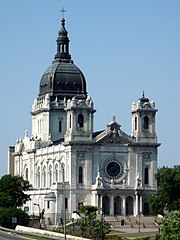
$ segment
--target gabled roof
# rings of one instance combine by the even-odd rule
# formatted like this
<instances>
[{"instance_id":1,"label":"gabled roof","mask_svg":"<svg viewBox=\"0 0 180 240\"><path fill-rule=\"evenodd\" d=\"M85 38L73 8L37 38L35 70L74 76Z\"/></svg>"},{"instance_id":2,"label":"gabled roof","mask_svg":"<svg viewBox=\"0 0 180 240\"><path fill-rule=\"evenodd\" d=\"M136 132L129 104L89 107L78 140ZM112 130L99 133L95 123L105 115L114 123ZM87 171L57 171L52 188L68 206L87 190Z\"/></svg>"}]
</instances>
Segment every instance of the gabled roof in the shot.
<instances>
[{"instance_id":1,"label":"gabled roof","mask_svg":"<svg viewBox=\"0 0 180 240\"><path fill-rule=\"evenodd\" d=\"M120 125L116 122L116 120L114 116L112 120L107 126L107 129L99 133L95 138L95 142L102 143L113 144L111 143L120 144L126 144L130 145L135 143L135 141L133 141L133 138L129 136L119 128L122 126Z\"/></svg>"}]
</instances>

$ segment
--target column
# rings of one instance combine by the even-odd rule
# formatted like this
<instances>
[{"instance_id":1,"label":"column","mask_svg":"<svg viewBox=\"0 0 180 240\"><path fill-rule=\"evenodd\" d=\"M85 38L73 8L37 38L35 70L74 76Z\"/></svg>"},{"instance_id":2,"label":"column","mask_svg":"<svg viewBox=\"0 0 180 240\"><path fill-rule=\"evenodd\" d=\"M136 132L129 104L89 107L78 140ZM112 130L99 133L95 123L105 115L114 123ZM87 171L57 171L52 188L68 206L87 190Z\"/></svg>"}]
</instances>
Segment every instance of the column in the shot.
<instances>
[{"instance_id":1,"label":"column","mask_svg":"<svg viewBox=\"0 0 180 240\"><path fill-rule=\"evenodd\" d=\"M114 216L114 197L112 193L110 196L110 215L113 216Z\"/></svg>"},{"instance_id":2,"label":"column","mask_svg":"<svg viewBox=\"0 0 180 240\"><path fill-rule=\"evenodd\" d=\"M124 216L126 215L126 199L124 194L122 197L122 202L121 211L121 215Z\"/></svg>"},{"instance_id":3,"label":"column","mask_svg":"<svg viewBox=\"0 0 180 240\"><path fill-rule=\"evenodd\" d=\"M143 212L142 205L142 195L140 195L140 210L139 210L141 214Z\"/></svg>"},{"instance_id":4,"label":"column","mask_svg":"<svg viewBox=\"0 0 180 240\"><path fill-rule=\"evenodd\" d=\"M138 216L139 212L138 205L138 194L134 195L136 196L135 201L135 210L134 215L137 216Z\"/></svg>"},{"instance_id":5,"label":"column","mask_svg":"<svg viewBox=\"0 0 180 240\"><path fill-rule=\"evenodd\" d=\"M104 212L103 205L103 195L99 194L97 195L98 197L98 204L99 214L102 212Z\"/></svg>"}]
</instances>

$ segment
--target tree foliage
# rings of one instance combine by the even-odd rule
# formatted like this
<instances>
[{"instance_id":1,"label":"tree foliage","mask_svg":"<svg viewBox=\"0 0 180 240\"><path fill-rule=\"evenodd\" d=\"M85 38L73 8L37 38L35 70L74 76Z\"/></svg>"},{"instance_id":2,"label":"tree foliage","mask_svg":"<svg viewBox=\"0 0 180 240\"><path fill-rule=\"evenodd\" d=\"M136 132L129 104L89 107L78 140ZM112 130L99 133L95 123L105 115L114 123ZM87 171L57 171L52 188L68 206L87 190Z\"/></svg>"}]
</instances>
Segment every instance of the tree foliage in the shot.
<instances>
[{"instance_id":1,"label":"tree foliage","mask_svg":"<svg viewBox=\"0 0 180 240\"><path fill-rule=\"evenodd\" d=\"M1 208L0 206L0 225L3 227L11 228L15 228L17 224L26 226L28 222L29 219L29 215L20 209L15 207L7 208ZM16 218L17 219L17 223L13 223L12 218Z\"/></svg>"},{"instance_id":2,"label":"tree foliage","mask_svg":"<svg viewBox=\"0 0 180 240\"><path fill-rule=\"evenodd\" d=\"M84 214L84 217L80 220L78 222L79 226L80 224L81 232L83 237L87 237L93 239L104 239L106 234L109 233L110 229L110 228L109 224L103 221L103 219L99 220L97 218L97 207L89 205L85 206L81 206L80 212Z\"/></svg>"},{"instance_id":3,"label":"tree foliage","mask_svg":"<svg viewBox=\"0 0 180 240\"><path fill-rule=\"evenodd\" d=\"M180 228L179 230L180 224L180 211L173 211L167 216L169 217L165 217L162 224L162 238L165 240L175 240L180 239Z\"/></svg>"},{"instance_id":4,"label":"tree foliage","mask_svg":"<svg viewBox=\"0 0 180 240\"><path fill-rule=\"evenodd\" d=\"M30 196L23 192L28 190L31 186L28 181L24 180L22 177L18 176L4 175L0 180L0 207L4 208L19 207L23 205L26 201L30 200Z\"/></svg>"},{"instance_id":5,"label":"tree foliage","mask_svg":"<svg viewBox=\"0 0 180 240\"><path fill-rule=\"evenodd\" d=\"M158 169L158 171L156 175L156 177L158 184L158 189L157 193L149 198L149 203L150 213L153 214L163 214L163 209L164 211L165 206L167 206L169 211L178 210L180 209L180 166L176 166L172 168L165 167Z\"/></svg>"}]
</instances>

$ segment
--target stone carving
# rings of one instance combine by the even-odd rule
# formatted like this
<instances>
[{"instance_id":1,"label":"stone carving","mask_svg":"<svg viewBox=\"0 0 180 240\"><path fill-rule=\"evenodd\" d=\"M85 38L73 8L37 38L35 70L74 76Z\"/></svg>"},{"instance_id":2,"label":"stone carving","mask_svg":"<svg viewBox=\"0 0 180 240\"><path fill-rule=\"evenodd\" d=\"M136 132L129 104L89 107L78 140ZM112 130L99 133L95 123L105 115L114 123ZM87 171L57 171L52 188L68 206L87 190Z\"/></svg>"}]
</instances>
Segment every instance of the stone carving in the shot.
<instances>
[{"instance_id":1,"label":"stone carving","mask_svg":"<svg viewBox=\"0 0 180 240\"><path fill-rule=\"evenodd\" d=\"M150 154L152 153L148 152L143 152L143 158L146 159L150 159Z\"/></svg>"},{"instance_id":2,"label":"stone carving","mask_svg":"<svg viewBox=\"0 0 180 240\"><path fill-rule=\"evenodd\" d=\"M114 188L114 179L112 177L111 182L111 188Z\"/></svg>"},{"instance_id":3,"label":"stone carving","mask_svg":"<svg viewBox=\"0 0 180 240\"><path fill-rule=\"evenodd\" d=\"M139 188L137 187L142 186L142 180L139 173L138 174L135 179L135 188Z\"/></svg>"},{"instance_id":4,"label":"stone carving","mask_svg":"<svg viewBox=\"0 0 180 240\"><path fill-rule=\"evenodd\" d=\"M103 187L102 178L100 175L100 174L99 170L97 175L95 184L96 188L101 187Z\"/></svg>"},{"instance_id":5,"label":"stone carving","mask_svg":"<svg viewBox=\"0 0 180 240\"><path fill-rule=\"evenodd\" d=\"M132 144L133 142L132 138L131 138L120 129L121 125L120 125L116 122L116 118L117 117L113 116L112 120L107 126L107 130L106 130L101 133L96 137L98 143L99 142L106 143L108 144L113 143L128 144Z\"/></svg>"},{"instance_id":6,"label":"stone carving","mask_svg":"<svg viewBox=\"0 0 180 240\"><path fill-rule=\"evenodd\" d=\"M100 142L105 143L115 143L126 144L130 144L131 142L131 140L127 138L127 137L122 134L122 132L118 131L115 129L114 130L108 133L107 134L105 137L100 140Z\"/></svg>"}]
</instances>

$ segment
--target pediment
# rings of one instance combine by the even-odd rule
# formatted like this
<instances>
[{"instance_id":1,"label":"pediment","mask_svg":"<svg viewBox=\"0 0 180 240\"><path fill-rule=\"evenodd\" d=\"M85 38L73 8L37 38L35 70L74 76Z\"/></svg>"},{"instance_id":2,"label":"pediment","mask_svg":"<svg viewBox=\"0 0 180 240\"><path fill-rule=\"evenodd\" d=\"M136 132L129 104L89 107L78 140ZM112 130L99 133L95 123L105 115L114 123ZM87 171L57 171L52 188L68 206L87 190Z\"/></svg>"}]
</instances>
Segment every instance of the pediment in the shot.
<instances>
[{"instance_id":1,"label":"pediment","mask_svg":"<svg viewBox=\"0 0 180 240\"><path fill-rule=\"evenodd\" d=\"M115 131L117 130L110 131L112 130L108 130L103 132L97 136L96 137L96 142L101 143L112 144L116 143L114 144L132 144L133 142L133 140L126 134L121 130Z\"/></svg>"},{"instance_id":2,"label":"pediment","mask_svg":"<svg viewBox=\"0 0 180 240\"><path fill-rule=\"evenodd\" d=\"M120 129L121 125L116 122L116 118L114 115L113 118L111 122L107 125L107 130L104 131L97 135L96 134L95 140L96 138L96 142L100 143L113 144L111 143L120 144L133 144L133 139L125 133Z\"/></svg>"}]
</instances>

